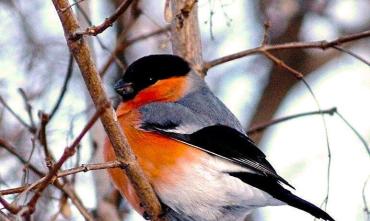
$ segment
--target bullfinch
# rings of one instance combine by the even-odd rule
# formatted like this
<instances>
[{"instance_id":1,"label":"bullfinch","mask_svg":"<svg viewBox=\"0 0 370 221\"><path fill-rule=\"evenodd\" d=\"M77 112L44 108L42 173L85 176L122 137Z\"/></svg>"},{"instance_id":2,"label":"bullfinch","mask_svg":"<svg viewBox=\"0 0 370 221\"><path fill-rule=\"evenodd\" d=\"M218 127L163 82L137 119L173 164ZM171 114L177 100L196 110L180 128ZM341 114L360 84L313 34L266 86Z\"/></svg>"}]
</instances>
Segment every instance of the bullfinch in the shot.
<instances>
[{"instance_id":1,"label":"bullfinch","mask_svg":"<svg viewBox=\"0 0 370 221\"><path fill-rule=\"evenodd\" d=\"M240 123L230 111L210 90L203 79L196 74L185 60L178 56L162 54L146 56L137 60L130 65L123 76L114 86L117 93L123 98L116 111L118 120L137 159L160 201L167 209L166 215L170 221L241 221L254 209L259 207L281 205L286 204L307 212L320 219L334 221L334 219L323 210L290 192L286 187L292 187L285 179L278 175L270 163L266 160L266 156L246 134ZM115 186L139 213L143 214L137 195L123 171L119 169L110 169L109 173ZM110 142L106 139L104 150L105 161L115 160L115 155Z\"/></svg>"}]
</instances>

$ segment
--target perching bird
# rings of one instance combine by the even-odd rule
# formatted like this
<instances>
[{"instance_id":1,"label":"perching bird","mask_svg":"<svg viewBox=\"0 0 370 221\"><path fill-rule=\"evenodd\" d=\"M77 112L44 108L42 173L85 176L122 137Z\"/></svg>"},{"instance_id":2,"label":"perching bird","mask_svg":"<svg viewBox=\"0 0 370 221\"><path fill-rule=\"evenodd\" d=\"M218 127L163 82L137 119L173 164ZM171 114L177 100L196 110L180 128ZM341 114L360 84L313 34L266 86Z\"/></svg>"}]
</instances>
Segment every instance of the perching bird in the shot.
<instances>
[{"instance_id":1,"label":"perching bird","mask_svg":"<svg viewBox=\"0 0 370 221\"><path fill-rule=\"evenodd\" d=\"M316 206L296 196L282 186L292 186L278 174L266 159L264 154L246 134L238 120L216 96L209 89L204 81L192 70L187 62L178 56L170 55L151 55L139 59L131 64L124 75L114 86L117 93L122 96L123 101L117 108L118 120L137 159L159 199L168 209L167 215L171 221L229 221L242 220L254 209L258 207L287 204L307 212L318 218L325 220L334 221L332 217ZM135 193L126 176L120 169L110 169L109 172L115 186L128 200L135 209L140 213L144 212ZM115 156L110 141L106 139L104 154L107 161L114 160Z\"/></svg>"}]
</instances>

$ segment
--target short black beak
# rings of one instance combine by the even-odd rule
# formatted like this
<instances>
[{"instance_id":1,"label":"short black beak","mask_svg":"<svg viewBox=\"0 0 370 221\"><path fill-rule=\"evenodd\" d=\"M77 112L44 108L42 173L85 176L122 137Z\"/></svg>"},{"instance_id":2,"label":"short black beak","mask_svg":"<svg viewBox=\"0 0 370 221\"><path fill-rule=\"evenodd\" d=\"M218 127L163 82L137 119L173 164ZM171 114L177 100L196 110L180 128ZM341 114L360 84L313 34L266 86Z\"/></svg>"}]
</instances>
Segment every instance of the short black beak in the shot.
<instances>
[{"instance_id":1,"label":"short black beak","mask_svg":"<svg viewBox=\"0 0 370 221\"><path fill-rule=\"evenodd\" d=\"M134 84L125 82L122 79L115 83L114 87L115 91L119 94L125 99L129 99L133 97L134 95L134 90L133 85Z\"/></svg>"}]
</instances>

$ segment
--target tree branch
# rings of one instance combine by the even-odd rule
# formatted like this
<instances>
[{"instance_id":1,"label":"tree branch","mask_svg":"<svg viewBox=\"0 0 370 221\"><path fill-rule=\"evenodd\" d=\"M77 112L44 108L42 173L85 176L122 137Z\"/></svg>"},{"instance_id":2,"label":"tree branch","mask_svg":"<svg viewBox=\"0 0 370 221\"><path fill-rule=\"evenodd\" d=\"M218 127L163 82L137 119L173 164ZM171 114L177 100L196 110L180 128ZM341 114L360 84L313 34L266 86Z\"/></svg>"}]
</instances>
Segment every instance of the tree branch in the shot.
<instances>
[{"instance_id":1,"label":"tree branch","mask_svg":"<svg viewBox=\"0 0 370 221\"><path fill-rule=\"evenodd\" d=\"M27 216L31 215L33 212L35 208L36 204L38 200L41 196L41 194L52 181L52 180L55 176L64 163L72 156L73 156L77 149L80 142L84 136L99 118L105 111L105 110L108 105L103 105L101 108L100 106L94 115L93 115L81 132L69 147L65 148L63 155L60 158L52 167L42 183L40 184L35 193L27 205L28 207L28 211L24 214Z\"/></svg>"},{"instance_id":2,"label":"tree branch","mask_svg":"<svg viewBox=\"0 0 370 221\"><path fill-rule=\"evenodd\" d=\"M252 134L260 132L273 125L287 121L298 118L306 116L315 115L327 114L332 115L337 112L337 110L334 106L333 108L327 109L328 110L314 111L302 113L297 114L284 117L272 120L268 122L259 124L251 127L247 132L248 135L252 135Z\"/></svg>"},{"instance_id":3,"label":"tree branch","mask_svg":"<svg viewBox=\"0 0 370 221\"><path fill-rule=\"evenodd\" d=\"M311 87L304 78L302 73L293 68L288 65L283 61L271 53L267 51L263 51L264 55L266 55L271 61L292 73L293 75L305 85L315 102L319 111L322 111L321 107L318 100ZM325 133L328 157L327 176L327 186L326 195L323 201L322 205L324 205L326 211L326 209L329 199L330 183L331 162L332 160L331 155L331 151L328 134L328 130L327 126L326 121L323 115L321 115L322 120Z\"/></svg>"},{"instance_id":4,"label":"tree branch","mask_svg":"<svg viewBox=\"0 0 370 221\"><path fill-rule=\"evenodd\" d=\"M126 41L119 42L116 47L107 60L104 64L99 73L102 78L114 61L118 54L122 53L126 48L135 43L139 41L147 39L154 36L168 32L170 28L168 27L166 27L149 33L148 34L144 34L134 38L130 39L129 39Z\"/></svg>"},{"instance_id":5,"label":"tree branch","mask_svg":"<svg viewBox=\"0 0 370 221\"><path fill-rule=\"evenodd\" d=\"M82 172L86 172L96 170L108 169L113 168L118 168L118 167L122 168L126 167L126 164L123 165L121 162L117 161L111 161L102 163L86 164L82 164L81 166L73 168L58 172L56 175L57 178L59 178L75 174ZM45 176L40 179L32 184L28 184L20 187L13 188L2 190L0 190L0 195L6 195L20 193L26 190L26 189L33 190L37 188L41 183L45 181L46 176Z\"/></svg>"},{"instance_id":6,"label":"tree branch","mask_svg":"<svg viewBox=\"0 0 370 221\"><path fill-rule=\"evenodd\" d=\"M0 98L0 102L4 107L6 109L16 118L19 122L20 123L25 127L32 133L35 133L36 132L36 128L29 125L10 107L5 101L2 97L1 95Z\"/></svg>"},{"instance_id":7,"label":"tree branch","mask_svg":"<svg viewBox=\"0 0 370 221\"><path fill-rule=\"evenodd\" d=\"M136 160L134 155L128 144L126 139L117 121L117 118L111 104L107 111L102 114L100 118L110 140L115 152L117 160L120 162L127 163L127 168L125 168L125 172L134 188L147 214L154 220L161 220L160 216L161 212L161 206L152 188ZM67 43L79 67L85 83L95 105L96 107L102 102L108 103L108 99L104 91L101 80L95 66L88 46L84 39L76 40L69 37L75 34L79 27L78 21L73 14L72 10L69 9L62 13L60 11L61 8L66 8L69 4L67 0L53 0L53 3L60 19L64 30Z\"/></svg>"},{"instance_id":8,"label":"tree branch","mask_svg":"<svg viewBox=\"0 0 370 221\"><path fill-rule=\"evenodd\" d=\"M92 217L84 206L79 198L76 194L74 190L68 185L62 183L58 180L57 180L52 184L55 186L63 192L68 195L72 202L84 217L87 220L92 221L93 219ZM15 149L10 143L3 139L0 139L0 146L1 146L10 153L17 158L20 162L24 164L28 164L28 168L31 170L40 177L44 177L45 175L44 173L32 164L28 163L27 162L27 160L23 158L20 154L15 151Z\"/></svg>"},{"instance_id":9,"label":"tree branch","mask_svg":"<svg viewBox=\"0 0 370 221\"><path fill-rule=\"evenodd\" d=\"M202 55L201 40L199 28L198 19L197 0L171 0L171 8L166 8L167 19L171 21L171 39L173 52L189 61L195 71L200 75L204 77L206 72L203 72L203 60ZM167 2L167 7L170 6Z\"/></svg>"},{"instance_id":10,"label":"tree branch","mask_svg":"<svg viewBox=\"0 0 370 221\"><path fill-rule=\"evenodd\" d=\"M76 6L79 11L80 12L82 16L90 26L92 26L92 22L85 10L78 4ZM98 35L97 37L96 35L96 39L101 48L105 51L110 54L112 53L108 47L103 42ZM118 59L120 58L114 57L116 64L121 67L124 67L124 64ZM79 38L81 38L82 35L78 37ZM72 35L71 37L73 37Z\"/></svg>"},{"instance_id":11,"label":"tree branch","mask_svg":"<svg viewBox=\"0 0 370 221\"><path fill-rule=\"evenodd\" d=\"M1 194L0 195L0 205L1 203L4 207L6 209L10 212L14 214L17 214L20 210L21 208L18 206L11 204L10 204L3 198Z\"/></svg>"},{"instance_id":12,"label":"tree branch","mask_svg":"<svg viewBox=\"0 0 370 221\"><path fill-rule=\"evenodd\" d=\"M308 48L325 50L329 48L334 48L334 47L342 44L360 39L370 37L370 30L362 32L337 38L336 40L330 41L322 40L324 41L302 42L293 42L280 44L270 45L264 45L229 55L219 58L213 60L205 63L202 70L206 71L213 67L237 59L254 54L261 53L268 51L280 50L293 49L308 49Z\"/></svg>"},{"instance_id":13,"label":"tree branch","mask_svg":"<svg viewBox=\"0 0 370 221\"><path fill-rule=\"evenodd\" d=\"M25 106L27 112L29 117L30 123L31 128L36 128L35 123L33 117L32 111L32 107L30 103L29 104L29 99L26 94L24 90L22 88L18 88L19 92L23 99Z\"/></svg>"},{"instance_id":14,"label":"tree branch","mask_svg":"<svg viewBox=\"0 0 370 221\"><path fill-rule=\"evenodd\" d=\"M370 66L370 62L368 61L364 58L358 55L353 52L338 45L334 46L331 46L341 52L345 53L359 60L369 66Z\"/></svg>"},{"instance_id":15,"label":"tree branch","mask_svg":"<svg viewBox=\"0 0 370 221\"><path fill-rule=\"evenodd\" d=\"M45 157L46 166L50 169L51 169L51 167L54 162L54 160L49 150L48 145L46 133L46 127L49 121L49 115L40 111L38 115L39 115L40 121L40 127L39 131L37 135L40 142L42 146L44 151Z\"/></svg>"},{"instance_id":16,"label":"tree branch","mask_svg":"<svg viewBox=\"0 0 370 221\"><path fill-rule=\"evenodd\" d=\"M59 108L62 102L67 90L68 84L71 78L73 71L73 56L71 55L70 54L69 58L67 71L66 76L64 80L64 82L57 100L54 106L49 115L49 121L51 120Z\"/></svg>"},{"instance_id":17,"label":"tree branch","mask_svg":"<svg viewBox=\"0 0 370 221\"><path fill-rule=\"evenodd\" d=\"M0 210L0 220L7 221L14 221L16 220L12 218L8 215L4 213Z\"/></svg>"},{"instance_id":18,"label":"tree branch","mask_svg":"<svg viewBox=\"0 0 370 221\"><path fill-rule=\"evenodd\" d=\"M82 36L83 35L90 35L95 36L101 33L107 29L107 28L112 26L115 21L125 12L133 1L136 1L134 0L127 0L123 2L122 2L118 8L116 10L110 17L106 18L104 22L97 26L93 26L88 28L83 32L76 32L72 38L77 38L76 40Z\"/></svg>"}]
</instances>

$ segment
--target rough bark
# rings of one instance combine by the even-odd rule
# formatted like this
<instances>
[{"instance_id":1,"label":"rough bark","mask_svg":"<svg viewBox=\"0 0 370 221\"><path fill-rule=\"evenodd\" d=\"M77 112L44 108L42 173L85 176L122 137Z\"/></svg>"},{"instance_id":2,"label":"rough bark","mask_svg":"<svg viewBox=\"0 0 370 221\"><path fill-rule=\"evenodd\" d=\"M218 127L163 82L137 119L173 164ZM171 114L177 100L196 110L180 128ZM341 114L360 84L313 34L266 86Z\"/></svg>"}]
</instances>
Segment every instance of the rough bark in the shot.
<instances>
[{"instance_id":1,"label":"rough bark","mask_svg":"<svg viewBox=\"0 0 370 221\"><path fill-rule=\"evenodd\" d=\"M114 149L118 161L119 161L126 165L125 171L137 193L146 212L153 220L163 220L160 217L161 211L161 206L152 188L136 160L134 155L128 144L126 139L117 121L117 117L111 105L109 107L100 117L101 121ZM63 27L68 46L78 65L88 90L95 105L97 107L102 103L108 103L109 101L103 88L101 79L93 61L92 58L89 47L83 37L79 37L74 34L79 30L79 24L71 9L61 11L69 6L68 0L53 0L53 3L57 11Z\"/></svg>"},{"instance_id":2,"label":"rough bark","mask_svg":"<svg viewBox=\"0 0 370 221\"><path fill-rule=\"evenodd\" d=\"M170 4L166 9L167 18L171 23L171 38L173 53L180 56L184 58L191 63L194 70L199 74L204 77L205 75L204 71L202 70L203 64L201 42L201 38L199 29L198 18L198 8L197 0L171 0Z\"/></svg>"}]
</instances>

